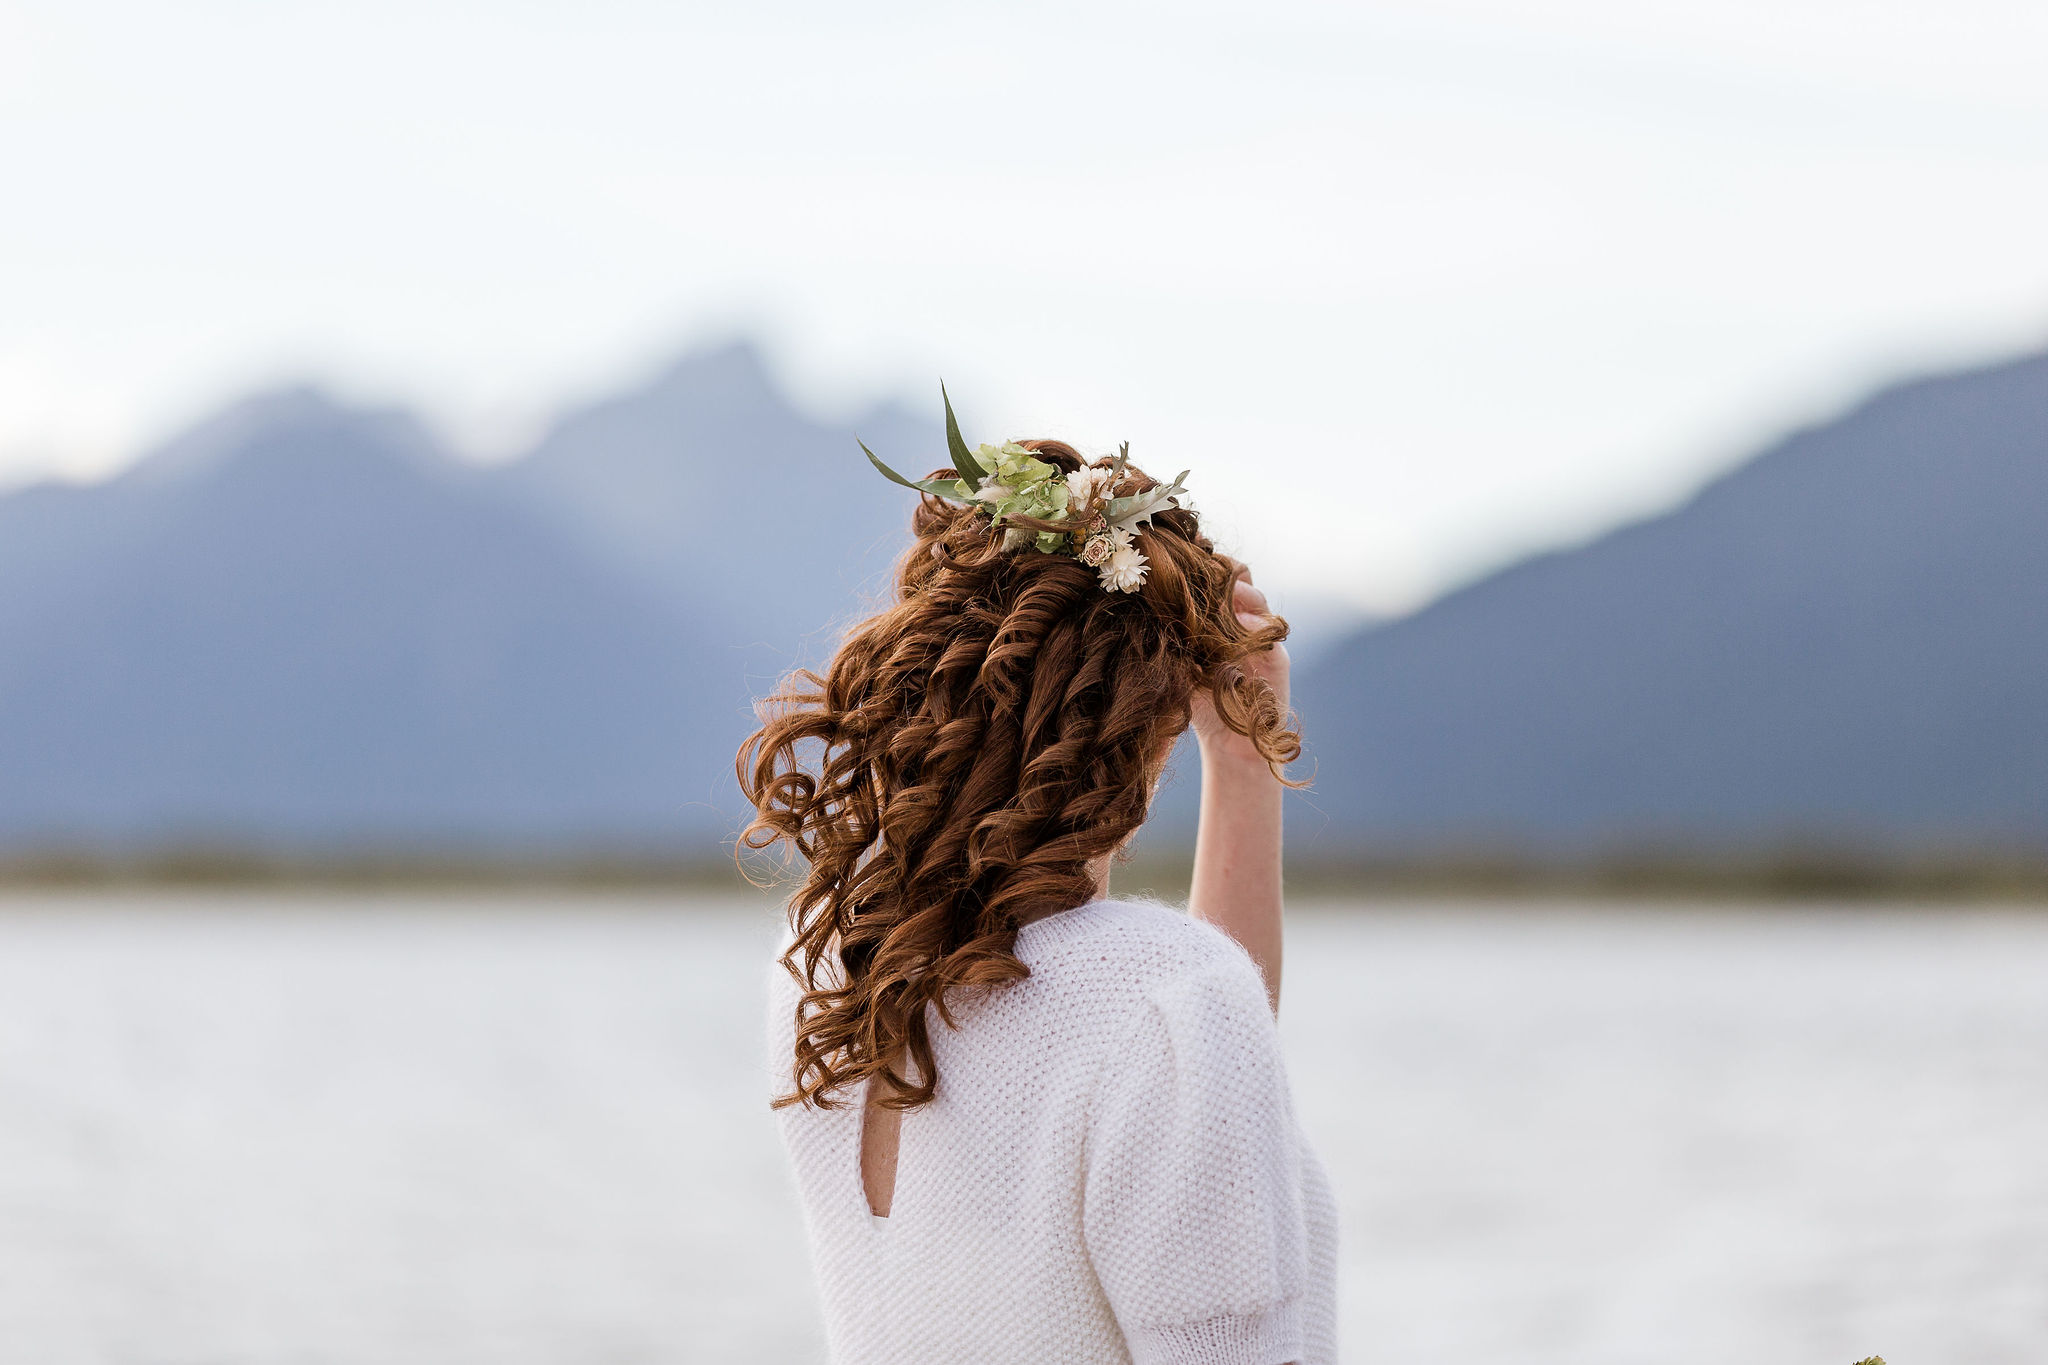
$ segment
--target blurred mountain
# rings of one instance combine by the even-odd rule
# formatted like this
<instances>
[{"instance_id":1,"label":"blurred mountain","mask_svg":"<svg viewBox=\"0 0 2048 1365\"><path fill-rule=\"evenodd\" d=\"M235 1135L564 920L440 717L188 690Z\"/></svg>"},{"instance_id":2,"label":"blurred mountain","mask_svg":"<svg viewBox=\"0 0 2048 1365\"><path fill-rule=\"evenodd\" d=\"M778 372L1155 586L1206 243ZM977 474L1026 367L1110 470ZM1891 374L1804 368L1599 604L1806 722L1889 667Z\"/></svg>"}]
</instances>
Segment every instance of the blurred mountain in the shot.
<instances>
[{"instance_id":1,"label":"blurred mountain","mask_svg":"<svg viewBox=\"0 0 2048 1365\"><path fill-rule=\"evenodd\" d=\"M529 459L492 471L460 464L403 413L352 411L308 389L261 395L200 424L104 485L42 485L0 497L0 848L67 846L106 851L190 842L300 850L644 850L683 838L696 848L733 827L730 758L749 721L748 699L800 655L830 647L824 624L847 615L862 565L885 566L888 527L905 513L860 459L850 434L803 421L774 395L752 354L735 349L679 363L644 389L568 416ZM936 434L886 411L865 431L907 453L938 448Z\"/></svg>"},{"instance_id":2,"label":"blurred mountain","mask_svg":"<svg viewBox=\"0 0 2048 1365\"><path fill-rule=\"evenodd\" d=\"M851 431L805 417L781 395L753 352L739 346L686 358L630 390L566 414L526 457L486 470L453 459L405 413L351 409L308 389L260 395L197 425L106 484L39 486L0 496L0 851L70 846L112 852L191 842L291 852L697 853L737 822L729 765L755 696L793 663L823 658L841 624L883 587L909 502L859 460ZM1317 787L1297 802L1291 844L1311 857L1501 853L1576 856L1647 847L1745 851L1803 841L1888 849L2048 845L2048 357L1904 385L1762 454L1670 514L1508 569L1406 618L1347 633L1335 614L1296 674ZM920 473L944 459L937 426L884 407L854 424L884 457ZM1191 772L1165 793L1155 845L1191 829Z\"/></svg>"},{"instance_id":3,"label":"blurred mountain","mask_svg":"<svg viewBox=\"0 0 2048 1365\"><path fill-rule=\"evenodd\" d=\"M908 506L903 491L874 476L854 442L854 431L806 419L779 392L753 348L735 345L678 362L639 388L570 412L553 427L529 456L502 468L500 484L588 553L653 586L683 606L717 600L749 628L731 641L753 646L755 664L771 673L828 655L837 627L886 584L888 567L907 540ZM937 426L884 405L855 423L862 440L910 465L939 467L946 459Z\"/></svg>"},{"instance_id":4,"label":"blurred mountain","mask_svg":"<svg viewBox=\"0 0 2048 1365\"><path fill-rule=\"evenodd\" d=\"M1883 852L2048 846L2048 356L1891 388L1831 424L1798 433L1707 487L1680 509L1574 549L1529 560L1328 650L1296 683L1317 782L1297 822L1298 844L1313 849L1586 854L1647 846L1699 851L1804 844Z\"/></svg>"}]
</instances>

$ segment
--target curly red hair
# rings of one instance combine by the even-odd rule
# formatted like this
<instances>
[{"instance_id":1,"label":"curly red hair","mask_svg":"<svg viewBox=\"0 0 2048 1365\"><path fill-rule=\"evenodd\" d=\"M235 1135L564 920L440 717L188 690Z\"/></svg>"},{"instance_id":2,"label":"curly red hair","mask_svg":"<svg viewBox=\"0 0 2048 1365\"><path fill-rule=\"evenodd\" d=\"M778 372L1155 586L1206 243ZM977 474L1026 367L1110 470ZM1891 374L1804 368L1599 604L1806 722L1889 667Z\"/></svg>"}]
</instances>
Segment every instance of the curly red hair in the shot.
<instances>
[{"instance_id":1,"label":"curly red hair","mask_svg":"<svg viewBox=\"0 0 2048 1365\"><path fill-rule=\"evenodd\" d=\"M774 1103L835 1106L839 1092L877 1078L878 1103L908 1109L930 1101L937 1083L926 1007L951 1026L950 992L996 986L1028 975L1012 948L1023 923L1086 903L1096 890L1091 864L1121 848L1142 823L1173 740L1189 726L1196 688L1208 693L1223 724L1248 738L1276 772L1300 753L1300 736L1267 683L1243 670L1244 660L1287 637L1279 617L1249 628L1233 610L1238 563L1214 550L1193 510L1162 510L1135 538L1151 567L1138 592L1109 592L1073 555L1004 550L985 513L927 496L913 515L914 542L898 564L893 602L852 629L823 673L797 671L761 706L762 726L742 745L735 768L756 813L741 839L750 850L786 842L809 866L788 907L794 939L781 961L800 984L791 1090ZM1085 464L1074 449L1057 441L1022 443L1065 472ZM1143 491L1155 481L1131 467L1118 493Z\"/></svg>"}]
</instances>

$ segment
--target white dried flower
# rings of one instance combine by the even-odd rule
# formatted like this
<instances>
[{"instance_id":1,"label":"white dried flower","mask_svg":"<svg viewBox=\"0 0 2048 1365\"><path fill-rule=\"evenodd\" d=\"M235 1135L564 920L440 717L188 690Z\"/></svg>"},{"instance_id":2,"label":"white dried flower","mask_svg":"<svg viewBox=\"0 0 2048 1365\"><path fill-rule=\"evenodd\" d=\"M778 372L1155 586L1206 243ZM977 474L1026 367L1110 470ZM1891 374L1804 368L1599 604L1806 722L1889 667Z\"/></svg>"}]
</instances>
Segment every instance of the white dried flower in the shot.
<instances>
[{"instance_id":1,"label":"white dried flower","mask_svg":"<svg viewBox=\"0 0 2048 1365\"><path fill-rule=\"evenodd\" d=\"M1104 487L1111 477L1112 471L1107 468L1084 467L1070 472L1065 476L1070 508L1077 511L1084 508L1103 494Z\"/></svg>"},{"instance_id":2,"label":"white dried flower","mask_svg":"<svg viewBox=\"0 0 2048 1365\"><path fill-rule=\"evenodd\" d=\"M1109 591L1136 592L1142 585L1149 567L1145 555L1132 544L1113 551L1099 571L1102 588Z\"/></svg>"}]
</instances>

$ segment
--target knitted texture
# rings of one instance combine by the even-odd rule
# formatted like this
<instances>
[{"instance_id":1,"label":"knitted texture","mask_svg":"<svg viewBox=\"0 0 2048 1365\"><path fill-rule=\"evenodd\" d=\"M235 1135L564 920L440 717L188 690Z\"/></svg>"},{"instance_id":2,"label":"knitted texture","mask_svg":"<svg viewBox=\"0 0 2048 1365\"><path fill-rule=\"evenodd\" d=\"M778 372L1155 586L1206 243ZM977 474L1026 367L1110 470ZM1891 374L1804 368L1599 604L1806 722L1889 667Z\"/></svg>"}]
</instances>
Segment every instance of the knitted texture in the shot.
<instances>
[{"instance_id":1,"label":"knitted texture","mask_svg":"<svg viewBox=\"0 0 2048 1365\"><path fill-rule=\"evenodd\" d=\"M862 1094L827 1112L795 1105L778 1112L808 1224L834 1365L952 1362L1111 1365L1326 1365L1335 1359L1335 1207L1326 1177L1297 1127L1273 1019L1256 966L1227 935L1164 906L1139 901L1099 901L1025 926L1015 948L1030 977L950 1001L958 1028L932 1020L938 1087L933 1103L904 1114L891 1217L870 1218L859 1172ZM771 971L770 1071L777 1094L787 1091L798 990L778 964Z\"/></svg>"}]
</instances>

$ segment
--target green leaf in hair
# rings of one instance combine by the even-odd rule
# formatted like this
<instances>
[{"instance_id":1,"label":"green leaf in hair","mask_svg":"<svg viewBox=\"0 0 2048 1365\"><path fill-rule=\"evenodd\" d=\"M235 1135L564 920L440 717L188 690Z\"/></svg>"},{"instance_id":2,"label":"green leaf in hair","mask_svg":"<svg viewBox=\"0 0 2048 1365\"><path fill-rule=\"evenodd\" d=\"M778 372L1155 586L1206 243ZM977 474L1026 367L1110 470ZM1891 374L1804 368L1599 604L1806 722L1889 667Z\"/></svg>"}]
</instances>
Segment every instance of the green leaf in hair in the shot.
<instances>
[{"instance_id":1,"label":"green leaf in hair","mask_svg":"<svg viewBox=\"0 0 2048 1365\"><path fill-rule=\"evenodd\" d=\"M913 481L899 474L879 459L864 443L856 441L874 466L886 477L897 484L921 492L965 502L973 502L973 494L964 481L955 479L933 479Z\"/></svg>"},{"instance_id":2,"label":"green leaf in hair","mask_svg":"<svg viewBox=\"0 0 2048 1365\"><path fill-rule=\"evenodd\" d=\"M973 488L978 488L982 477L996 472L993 465L983 466L964 441L948 395L942 380L942 401L944 405L947 443L955 472Z\"/></svg>"}]
</instances>

